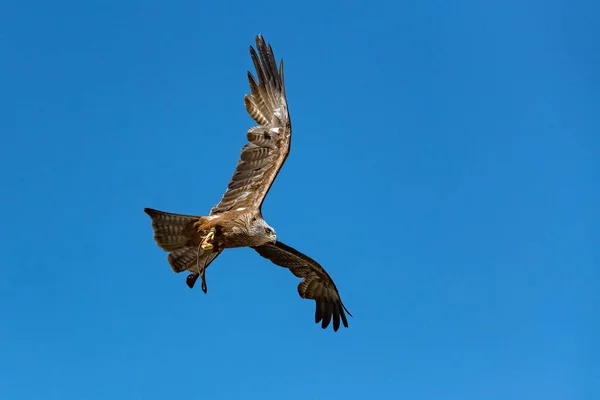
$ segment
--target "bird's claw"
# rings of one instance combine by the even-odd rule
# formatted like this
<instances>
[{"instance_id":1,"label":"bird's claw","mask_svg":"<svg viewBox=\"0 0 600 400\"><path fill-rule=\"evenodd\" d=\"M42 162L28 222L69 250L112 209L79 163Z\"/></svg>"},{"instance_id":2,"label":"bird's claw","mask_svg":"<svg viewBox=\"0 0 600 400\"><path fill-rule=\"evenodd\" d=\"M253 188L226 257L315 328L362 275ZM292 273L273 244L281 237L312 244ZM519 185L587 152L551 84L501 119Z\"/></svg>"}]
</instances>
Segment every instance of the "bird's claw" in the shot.
<instances>
[{"instance_id":1,"label":"bird's claw","mask_svg":"<svg viewBox=\"0 0 600 400\"><path fill-rule=\"evenodd\" d=\"M213 250L214 246L212 242L215 236L215 232L216 231L212 230L202 239L201 248L205 251Z\"/></svg>"}]
</instances>

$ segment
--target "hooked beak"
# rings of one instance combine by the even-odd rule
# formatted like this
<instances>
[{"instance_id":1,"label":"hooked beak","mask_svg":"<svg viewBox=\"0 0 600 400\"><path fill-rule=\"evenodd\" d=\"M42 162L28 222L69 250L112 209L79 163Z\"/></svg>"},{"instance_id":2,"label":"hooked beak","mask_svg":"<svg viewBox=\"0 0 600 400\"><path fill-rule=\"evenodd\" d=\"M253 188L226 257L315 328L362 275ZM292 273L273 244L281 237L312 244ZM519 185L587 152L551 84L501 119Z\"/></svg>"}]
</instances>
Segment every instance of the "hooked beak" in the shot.
<instances>
[{"instance_id":1,"label":"hooked beak","mask_svg":"<svg viewBox=\"0 0 600 400\"><path fill-rule=\"evenodd\" d=\"M270 239L273 244L275 244L277 241L277 235L275 233L271 233L269 236Z\"/></svg>"}]
</instances>

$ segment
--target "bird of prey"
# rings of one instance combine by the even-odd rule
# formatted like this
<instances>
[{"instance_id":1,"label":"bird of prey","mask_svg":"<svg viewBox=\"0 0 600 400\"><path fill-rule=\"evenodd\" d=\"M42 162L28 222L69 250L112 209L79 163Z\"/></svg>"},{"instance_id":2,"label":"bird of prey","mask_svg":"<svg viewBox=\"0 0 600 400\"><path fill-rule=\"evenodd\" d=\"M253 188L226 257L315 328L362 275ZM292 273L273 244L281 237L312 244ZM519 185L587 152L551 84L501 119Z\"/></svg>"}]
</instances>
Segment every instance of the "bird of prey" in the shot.
<instances>
[{"instance_id":1,"label":"bird of prey","mask_svg":"<svg viewBox=\"0 0 600 400\"><path fill-rule=\"evenodd\" d=\"M284 84L283 59L278 68L271 46L265 43L261 34L256 39L256 50L250 45L250 52L258 80L248 71L248 78L251 93L244 96L245 109L258 125L249 128L246 135L248 142L243 148L234 173L220 202L212 208L208 216L197 216L169 213L147 208L143 210L151 217L154 238L158 246L169 253L167 259L175 273L190 271L185 283L192 289L199 276L202 280L202 291L207 292L205 273L209 265L227 248L250 247L276 265L287 268L297 277L302 278L297 291L302 298L316 300L315 324L320 322L323 329L327 328L332 320L334 332L338 330L341 322L347 328L348 324L345 312L352 316L343 304L333 280L323 267L310 257L279 241L273 228L266 223L262 216L261 206L289 153L291 140L291 124Z\"/></svg>"}]
</instances>

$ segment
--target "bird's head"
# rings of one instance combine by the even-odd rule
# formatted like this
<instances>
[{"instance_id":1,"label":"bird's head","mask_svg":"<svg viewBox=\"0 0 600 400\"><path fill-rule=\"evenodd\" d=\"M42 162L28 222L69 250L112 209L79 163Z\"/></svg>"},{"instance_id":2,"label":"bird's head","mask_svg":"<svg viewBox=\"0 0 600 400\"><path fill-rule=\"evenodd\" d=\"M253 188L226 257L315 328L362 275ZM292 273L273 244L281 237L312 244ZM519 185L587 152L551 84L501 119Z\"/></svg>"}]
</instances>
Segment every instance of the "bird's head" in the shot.
<instances>
[{"instance_id":1,"label":"bird's head","mask_svg":"<svg viewBox=\"0 0 600 400\"><path fill-rule=\"evenodd\" d=\"M259 244L274 243L278 240L274 229L270 226L261 218L256 218L253 222L251 226L250 231L251 235L257 239L261 243Z\"/></svg>"}]
</instances>

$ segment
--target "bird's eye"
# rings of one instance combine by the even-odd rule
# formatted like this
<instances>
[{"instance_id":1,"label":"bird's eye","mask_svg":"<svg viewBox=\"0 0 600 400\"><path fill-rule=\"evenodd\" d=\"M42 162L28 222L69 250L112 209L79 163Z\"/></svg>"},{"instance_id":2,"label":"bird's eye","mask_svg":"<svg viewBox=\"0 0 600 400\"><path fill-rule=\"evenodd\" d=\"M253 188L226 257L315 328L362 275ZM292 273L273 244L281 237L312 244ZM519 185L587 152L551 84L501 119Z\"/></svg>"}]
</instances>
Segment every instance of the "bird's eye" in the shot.
<instances>
[{"instance_id":1,"label":"bird's eye","mask_svg":"<svg viewBox=\"0 0 600 400\"><path fill-rule=\"evenodd\" d=\"M270 234L273 232L270 228L266 227L268 228L265 228L265 233Z\"/></svg>"}]
</instances>

